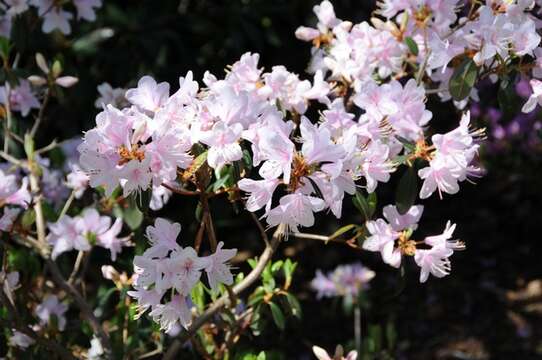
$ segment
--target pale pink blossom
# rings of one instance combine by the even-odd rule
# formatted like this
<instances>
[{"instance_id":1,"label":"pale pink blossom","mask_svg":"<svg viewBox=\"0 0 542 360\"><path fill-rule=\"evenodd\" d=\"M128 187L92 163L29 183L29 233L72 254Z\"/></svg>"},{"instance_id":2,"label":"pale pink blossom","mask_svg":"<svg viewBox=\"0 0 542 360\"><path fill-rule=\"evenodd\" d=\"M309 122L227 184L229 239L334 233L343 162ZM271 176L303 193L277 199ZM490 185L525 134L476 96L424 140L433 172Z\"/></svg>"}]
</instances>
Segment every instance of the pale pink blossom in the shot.
<instances>
[{"instance_id":1,"label":"pale pink blossom","mask_svg":"<svg viewBox=\"0 0 542 360\"><path fill-rule=\"evenodd\" d=\"M88 241L84 235L80 233L78 226L78 220L65 215L55 223L49 223L48 226L50 232L47 238L48 242L54 247L51 255L54 261L61 253L74 249L82 251L88 251L91 247Z\"/></svg>"},{"instance_id":2,"label":"pale pink blossom","mask_svg":"<svg viewBox=\"0 0 542 360\"><path fill-rule=\"evenodd\" d=\"M219 170L224 166L242 158L242 150L238 142L241 136L243 130L240 124L227 125L223 122L218 122L213 126L212 130L203 134L200 141L210 147L208 151L207 159L208 165L218 170Z\"/></svg>"},{"instance_id":3,"label":"pale pink blossom","mask_svg":"<svg viewBox=\"0 0 542 360\"><path fill-rule=\"evenodd\" d=\"M300 192L294 192L296 193L286 195L281 198L278 206L270 210L267 216L267 223L272 227L281 224L286 224L289 229L294 232L298 232L298 226L309 227L314 226L314 217L313 213L321 211L325 208L325 203L322 199L304 194Z\"/></svg>"},{"instance_id":4,"label":"pale pink blossom","mask_svg":"<svg viewBox=\"0 0 542 360\"><path fill-rule=\"evenodd\" d=\"M1 218L0 219L0 230L6 232L7 232L11 231L14 222L17 218L18 216L21 212L21 210L16 208L9 208L5 207L4 212Z\"/></svg>"},{"instance_id":5,"label":"pale pink blossom","mask_svg":"<svg viewBox=\"0 0 542 360\"><path fill-rule=\"evenodd\" d=\"M179 293L185 296L189 295L192 289L200 279L201 275L201 271L209 265L209 260L204 258L199 258L193 248L188 247L176 252L175 252L167 262L167 266L168 270L171 274L171 284Z\"/></svg>"},{"instance_id":6,"label":"pale pink blossom","mask_svg":"<svg viewBox=\"0 0 542 360\"><path fill-rule=\"evenodd\" d=\"M535 109L537 105L542 107L542 81L535 79L531 79L530 82L533 92L527 101L522 108L522 112L526 113L530 113Z\"/></svg>"},{"instance_id":7,"label":"pale pink blossom","mask_svg":"<svg viewBox=\"0 0 542 360\"><path fill-rule=\"evenodd\" d=\"M9 104L12 111L19 111L24 118L29 114L32 109L36 109L40 108L40 104L31 89L29 81L25 80L19 80L19 85L11 89L7 82L6 85L0 87L0 102L6 105L9 96Z\"/></svg>"},{"instance_id":8,"label":"pale pink blossom","mask_svg":"<svg viewBox=\"0 0 542 360\"><path fill-rule=\"evenodd\" d=\"M233 284L233 275L231 274L230 267L227 262L236 255L238 249L222 249L224 242L219 242L214 253L207 257L208 264L205 269L211 290L218 290L218 284L231 285Z\"/></svg>"},{"instance_id":9,"label":"pale pink blossom","mask_svg":"<svg viewBox=\"0 0 542 360\"><path fill-rule=\"evenodd\" d=\"M418 223L422 215L424 207L423 205L415 205L410 208L406 213L401 215L398 211L396 206L392 205L388 205L383 208L383 214L386 219L389 223L394 231L401 231L407 229L416 230L418 226Z\"/></svg>"},{"instance_id":10,"label":"pale pink blossom","mask_svg":"<svg viewBox=\"0 0 542 360\"><path fill-rule=\"evenodd\" d=\"M280 182L278 179L262 180L253 180L245 177L238 182L238 188L250 194L246 202L245 206L248 211L254 212L264 207L266 213L270 210L273 193Z\"/></svg>"},{"instance_id":11,"label":"pale pink blossom","mask_svg":"<svg viewBox=\"0 0 542 360\"><path fill-rule=\"evenodd\" d=\"M170 87L168 83L164 82L158 84L151 76L143 76L138 82L137 88L132 88L126 91L125 97L128 101L144 110L152 112L156 112L161 106L165 104L169 96L169 89Z\"/></svg>"},{"instance_id":12,"label":"pale pink blossom","mask_svg":"<svg viewBox=\"0 0 542 360\"><path fill-rule=\"evenodd\" d=\"M364 240L362 247L366 250L374 252L380 252L384 262L394 267L398 268L401 263L401 253L399 249L395 247L395 240L399 238L399 233L395 231L392 227L382 219L378 219L374 221L367 221L366 226L368 231L371 235Z\"/></svg>"},{"instance_id":13,"label":"pale pink blossom","mask_svg":"<svg viewBox=\"0 0 542 360\"><path fill-rule=\"evenodd\" d=\"M28 178L24 177L21 182L20 188L17 183L17 178L14 174L7 175L0 168L0 202L3 202L5 204L18 205L24 208L27 208L31 201L31 196L28 190Z\"/></svg>"},{"instance_id":14,"label":"pale pink blossom","mask_svg":"<svg viewBox=\"0 0 542 360\"><path fill-rule=\"evenodd\" d=\"M150 313L150 314L154 321L160 324L160 330L168 331L175 325L180 322L183 327L187 328L191 323L191 313L187 303L187 298L176 294L171 301L165 304L156 305Z\"/></svg>"},{"instance_id":15,"label":"pale pink blossom","mask_svg":"<svg viewBox=\"0 0 542 360\"><path fill-rule=\"evenodd\" d=\"M156 218L154 226L148 226L146 229L146 236L152 246L145 251L145 256L151 257L157 257L161 258L167 256L170 251L180 251L181 249L177 242L177 238L181 230L181 225L178 223L174 223L162 218Z\"/></svg>"},{"instance_id":16,"label":"pale pink blossom","mask_svg":"<svg viewBox=\"0 0 542 360\"><path fill-rule=\"evenodd\" d=\"M8 342L10 346L19 347L17 348L25 349L34 344L35 340L23 333L16 330L12 329L13 335L9 338Z\"/></svg>"},{"instance_id":17,"label":"pale pink blossom","mask_svg":"<svg viewBox=\"0 0 542 360\"><path fill-rule=\"evenodd\" d=\"M102 6L102 0L72 0L75 6L77 11L77 19L83 19L89 21L95 21L96 17L95 11Z\"/></svg>"},{"instance_id":18,"label":"pale pink blossom","mask_svg":"<svg viewBox=\"0 0 542 360\"><path fill-rule=\"evenodd\" d=\"M36 315L40 320L40 325L44 326L51 324L52 316L55 316L57 322L58 330L63 331L66 325L66 318L64 315L68 308L66 304L60 302L57 296L53 295L47 295L41 303L37 306L35 311Z\"/></svg>"}]
</instances>

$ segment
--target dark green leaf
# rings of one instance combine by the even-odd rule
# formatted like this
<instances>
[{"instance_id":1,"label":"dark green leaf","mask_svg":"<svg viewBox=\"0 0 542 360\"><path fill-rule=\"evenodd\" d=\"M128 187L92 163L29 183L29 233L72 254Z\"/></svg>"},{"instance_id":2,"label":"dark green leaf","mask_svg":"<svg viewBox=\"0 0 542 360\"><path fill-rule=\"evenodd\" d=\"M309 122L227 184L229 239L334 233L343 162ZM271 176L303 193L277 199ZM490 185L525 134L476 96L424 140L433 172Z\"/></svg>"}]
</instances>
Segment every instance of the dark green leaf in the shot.
<instances>
[{"instance_id":1,"label":"dark green leaf","mask_svg":"<svg viewBox=\"0 0 542 360\"><path fill-rule=\"evenodd\" d=\"M353 203L360 212L364 219L365 220L370 220L372 217L376 208L377 199L375 191L366 197L364 197L358 190L353 198Z\"/></svg>"},{"instance_id":2,"label":"dark green leaf","mask_svg":"<svg viewBox=\"0 0 542 360\"><path fill-rule=\"evenodd\" d=\"M272 316L274 321L276 325L279 329L284 330L285 326L285 319L282 311L278 305L272 302L269 302L268 304L271 310Z\"/></svg>"},{"instance_id":3,"label":"dark green leaf","mask_svg":"<svg viewBox=\"0 0 542 360\"><path fill-rule=\"evenodd\" d=\"M301 306L299 302L295 296L289 293L285 294L287 300L290 307L290 312L291 310L292 315L298 318L301 318L302 314Z\"/></svg>"},{"instance_id":4,"label":"dark green leaf","mask_svg":"<svg viewBox=\"0 0 542 360\"><path fill-rule=\"evenodd\" d=\"M478 74L478 68L472 59L466 58L454 71L449 81L449 89L450 93L454 100L460 101L468 97L476 81Z\"/></svg>"},{"instance_id":5,"label":"dark green leaf","mask_svg":"<svg viewBox=\"0 0 542 360\"><path fill-rule=\"evenodd\" d=\"M412 54L416 56L418 55L419 51L417 44L411 37L406 37L405 39L405 43Z\"/></svg>"},{"instance_id":6,"label":"dark green leaf","mask_svg":"<svg viewBox=\"0 0 542 360\"><path fill-rule=\"evenodd\" d=\"M396 204L399 214L405 214L409 210L416 200L418 191L417 176L416 172L414 167L409 167L407 171L404 173L399 182L396 193Z\"/></svg>"}]
</instances>

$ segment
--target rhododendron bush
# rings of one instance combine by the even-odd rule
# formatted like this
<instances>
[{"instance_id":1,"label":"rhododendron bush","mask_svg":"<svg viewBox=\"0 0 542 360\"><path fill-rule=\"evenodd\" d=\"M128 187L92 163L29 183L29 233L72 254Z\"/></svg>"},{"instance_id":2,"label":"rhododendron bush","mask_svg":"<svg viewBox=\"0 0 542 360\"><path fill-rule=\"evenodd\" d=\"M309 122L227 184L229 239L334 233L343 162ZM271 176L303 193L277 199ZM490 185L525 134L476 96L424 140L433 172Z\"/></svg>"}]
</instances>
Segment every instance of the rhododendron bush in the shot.
<instances>
[{"instance_id":1,"label":"rhododendron bush","mask_svg":"<svg viewBox=\"0 0 542 360\"><path fill-rule=\"evenodd\" d=\"M539 112L542 101L541 3L537 1L381 0L368 21L357 22L337 18L332 2L324 1L314 6L315 24L300 24L294 34L299 42L297 53L286 56L306 56L306 73L295 73L280 64L264 68L259 53L245 52L222 73L205 72L200 78L192 71L179 74L178 85L146 74L124 88L99 84L95 98L82 100L98 109L93 126L74 138L39 140L49 121L68 121L50 108L51 103L72 107L66 98L79 81L77 67L65 67L63 57L21 47L21 23L39 26L44 33L69 37L72 25L96 20L102 0L44 1L3 1L2 6L0 52L3 62L0 92L3 143L0 172L1 232L0 315L8 358L55 356L59 358L176 358L181 351L201 358L266 358L266 352L250 355L237 346L244 337L256 338L267 328L285 329L288 322L301 317L302 308L293 286L298 263L275 253L279 247L318 240L318 256L324 257L332 244L343 244L355 255L370 253L403 277L413 275L423 284L454 276L453 258L468 257L468 239L457 239L455 219L438 218L440 231L427 231L422 224L426 215L440 216L426 199L446 201L485 174L478 155L486 140L485 122L480 120L481 94L489 86L497 86L500 106L518 114ZM316 297L340 297L355 310L355 340L347 360L366 353L369 345L360 332L360 309L371 310L365 291L380 278L358 261L325 274L319 270L311 284ZM230 213L261 238L236 241L225 231L216 230ZM168 205L175 201L195 215L188 222ZM519 82L531 89L520 103L515 100ZM97 29L85 41L113 36L107 29ZM99 287L86 278L87 270L100 269ZM325 350L315 345L313 354L320 359L332 359ZM108 260L93 261L99 249L107 250ZM444 104L456 108L444 116L437 110ZM343 348L338 347L334 358L343 358ZM323 232L319 222L331 224Z\"/></svg>"}]
</instances>

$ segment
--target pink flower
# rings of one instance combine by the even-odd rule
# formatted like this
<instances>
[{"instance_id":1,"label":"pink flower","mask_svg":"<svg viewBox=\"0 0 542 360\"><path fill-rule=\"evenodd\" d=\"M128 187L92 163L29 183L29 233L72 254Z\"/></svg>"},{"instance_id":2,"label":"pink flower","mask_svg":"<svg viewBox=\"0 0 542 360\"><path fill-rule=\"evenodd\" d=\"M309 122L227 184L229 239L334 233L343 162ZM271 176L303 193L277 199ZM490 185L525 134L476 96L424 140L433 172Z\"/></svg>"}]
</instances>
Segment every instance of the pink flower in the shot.
<instances>
[{"instance_id":1,"label":"pink flower","mask_svg":"<svg viewBox=\"0 0 542 360\"><path fill-rule=\"evenodd\" d=\"M151 112L156 112L159 108L165 104L169 96L169 84L165 82L157 84L153 78L149 76L143 76L138 82L138 87L127 90L125 96L128 101L144 110Z\"/></svg>"},{"instance_id":2,"label":"pink flower","mask_svg":"<svg viewBox=\"0 0 542 360\"><path fill-rule=\"evenodd\" d=\"M452 236L455 229L455 225L448 221L445 229L442 234L428 237L426 237L424 241L426 244L431 246L431 249L417 249L415 255L416 264L421 267L420 282L425 282L430 274L432 274L436 277L441 278L449 274L451 269L451 264L449 258L455 251L464 249L465 245L461 241L455 240L449 240Z\"/></svg>"},{"instance_id":3,"label":"pink flower","mask_svg":"<svg viewBox=\"0 0 542 360\"><path fill-rule=\"evenodd\" d=\"M152 286L154 283L156 291L162 292L171 287L171 275L167 267L166 262L161 261L151 258L144 254L143 256L135 256L133 261L135 274L134 287L139 288L146 288Z\"/></svg>"},{"instance_id":4,"label":"pink flower","mask_svg":"<svg viewBox=\"0 0 542 360\"><path fill-rule=\"evenodd\" d=\"M168 331L172 329L174 325L180 322L183 327L188 328L191 323L191 313L187 303L187 298L179 295L175 295L172 300L164 305L160 304L155 306L150 313L154 321L160 323L160 330Z\"/></svg>"},{"instance_id":5,"label":"pink flower","mask_svg":"<svg viewBox=\"0 0 542 360\"><path fill-rule=\"evenodd\" d=\"M272 195L280 182L278 179L262 180L253 180L245 177L238 182L238 187L244 191L250 193L245 205L247 210L251 212L255 212L265 206L265 212L267 213L271 206Z\"/></svg>"},{"instance_id":6,"label":"pink flower","mask_svg":"<svg viewBox=\"0 0 542 360\"><path fill-rule=\"evenodd\" d=\"M227 125L223 122L218 122L213 126L212 130L203 134L200 141L205 144L210 146L207 157L208 165L219 171L224 166L242 158L242 150L238 142L239 139L243 130L240 124Z\"/></svg>"},{"instance_id":7,"label":"pink flower","mask_svg":"<svg viewBox=\"0 0 542 360\"><path fill-rule=\"evenodd\" d=\"M88 21L95 21L96 17L95 10L102 6L102 0L72 0L77 10L77 19L84 19Z\"/></svg>"},{"instance_id":8,"label":"pink flower","mask_svg":"<svg viewBox=\"0 0 542 360\"><path fill-rule=\"evenodd\" d=\"M448 240L451 238L456 227L456 224L452 224L449 220L443 233L439 235L432 236L426 237L424 241L425 243L434 247L437 246L443 246L449 249L456 251L465 249L464 243L458 240Z\"/></svg>"},{"instance_id":9,"label":"pink flower","mask_svg":"<svg viewBox=\"0 0 542 360\"><path fill-rule=\"evenodd\" d=\"M361 171L367 182L367 190L370 194L376 189L378 182L387 182L390 178L390 173L395 170L393 165L389 160L389 147L385 144L378 141L372 141L367 148L362 154Z\"/></svg>"},{"instance_id":10,"label":"pink flower","mask_svg":"<svg viewBox=\"0 0 542 360\"><path fill-rule=\"evenodd\" d=\"M91 247L87 239L80 231L79 219L70 217L65 215L55 223L49 223L48 225L50 232L47 238L48 242L53 246L52 257L54 261L61 253L74 249L82 251L90 250Z\"/></svg>"},{"instance_id":11,"label":"pink flower","mask_svg":"<svg viewBox=\"0 0 542 360\"><path fill-rule=\"evenodd\" d=\"M47 295L41 304L38 305L35 310L36 314L40 320L40 325L45 326L43 325L50 324L53 314L56 318L57 323L58 327L58 330L63 331L65 327L66 323L66 319L64 315L68 309L67 305L59 302L58 298L54 295Z\"/></svg>"},{"instance_id":12,"label":"pink flower","mask_svg":"<svg viewBox=\"0 0 542 360\"><path fill-rule=\"evenodd\" d=\"M116 261L117 255L119 253L122 251L122 247L130 245L129 240L130 237L119 238L118 235L121 232L123 223L121 218L117 218L111 227L106 231L102 233L97 235L97 245L110 250L111 256L111 261Z\"/></svg>"},{"instance_id":13,"label":"pink flower","mask_svg":"<svg viewBox=\"0 0 542 360\"><path fill-rule=\"evenodd\" d=\"M401 231L409 228L412 230L416 230L424 208L423 205L416 205L411 207L405 214L400 215L395 205L388 205L383 208L383 212L384 216L391 226L394 231Z\"/></svg>"},{"instance_id":14,"label":"pink flower","mask_svg":"<svg viewBox=\"0 0 542 360\"><path fill-rule=\"evenodd\" d=\"M330 131L324 127L318 127L312 124L306 117L302 117L300 126L303 144L302 147L302 153L306 161L310 164L324 162L335 162L341 159L344 155L344 149L339 145L332 141Z\"/></svg>"},{"instance_id":15,"label":"pink flower","mask_svg":"<svg viewBox=\"0 0 542 360\"><path fill-rule=\"evenodd\" d=\"M420 249L416 250L415 256L414 256L416 264L421 267L420 280L421 284L428 279L429 273L439 278L449 275L451 268L451 264L448 258L453 254L453 250L447 248L443 246L435 246L428 250Z\"/></svg>"},{"instance_id":16,"label":"pink flower","mask_svg":"<svg viewBox=\"0 0 542 360\"><path fill-rule=\"evenodd\" d=\"M31 201L31 196L28 190L28 180L25 176L22 180L21 188L17 186L17 179L15 175L6 175L0 168L0 202L7 204L18 205L24 208L27 208Z\"/></svg>"},{"instance_id":17,"label":"pink flower","mask_svg":"<svg viewBox=\"0 0 542 360\"><path fill-rule=\"evenodd\" d=\"M17 87L10 89L10 87L7 83L5 86L0 87L0 102L6 105L7 103L8 93L9 95L9 104L12 111L19 111L24 118L30 113L31 109L36 109L40 108L40 104L31 89L29 81L25 80L19 80L19 84Z\"/></svg>"},{"instance_id":18,"label":"pink flower","mask_svg":"<svg viewBox=\"0 0 542 360\"><path fill-rule=\"evenodd\" d=\"M152 247L145 251L145 256L152 257L150 258L157 257L162 258L168 255L169 251L180 251L181 249L176 240L181 230L181 225L178 223L174 223L162 218L156 218L154 226L148 226L146 229L146 235Z\"/></svg>"},{"instance_id":19,"label":"pink flower","mask_svg":"<svg viewBox=\"0 0 542 360\"><path fill-rule=\"evenodd\" d=\"M9 345L11 346L18 347L22 349L26 349L27 348L35 343L35 340L23 333L16 330L12 329L13 334L9 339Z\"/></svg>"},{"instance_id":20,"label":"pink flower","mask_svg":"<svg viewBox=\"0 0 542 360\"><path fill-rule=\"evenodd\" d=\"M150 161L147 157L143 161L135 160L130 160L122 169L119 175L121 179L121 184L123 187L123 195L126 197L131 193L135 191L143 191L147 189L151 186L151 182L153 174L150 170L149 165Z\"/></svg>"},{"instance_id":21,"label":"pink flower","mask_svg":"<svg viewBox=\"0 0 542 360\"><path fill-rule=\"evenodd\" d=\"M20 14L28 10L28 0L4 0L4 1L9 7L8 11L7 9L7 14L11 16Z\"/></svg>"},{"instance_id":22,"label":"pink flower","mask_svg":"<svg viewBox=\"0 0 542 360\"><path fill-rule=\"evenodd\" d=\"M233 276L230 271L230 266L225 263L236 255L238 249L222 249L223 242L219 242L216 249L215 253L207 257L208 261L208 265L205 268L207 276L211 289L216 291L218 288L218 284L221 283L227 285L233 285Z\"/></svg>"},{"instance_id":23,"label":"pink flower","mask_svg":"<svg viewBox=\"0 0 542 360\"><path fill-rule=\"evenodd\" d=\"M529 113L533 111L537 105L542 106L542 81L535 79L531 79L530 84L533 90L533 92L527 101L522 108L522 112L525 113Z\"/></svg>"},{"instance_id":24,"label":"pink flower","mask_svg":"<svg viewBox=\"0 0 542 360\"><path fill-rule=\"evenodd\" d=\"M399 238L399 233L393 230L391 226L382 219L378 219L375 221L368 221L366 224L367 229L371 235L367 238L365 240L362 245L363 249L374 252L380 252L384 262L394 267L398 268L401 263L401 253L399 249L395 247L395 240Z\"/></svg>"},{"instance_id":25,"label":"pink flower","mask_svg":"<svg viewBox=\"0 0 542 360\"><path fill-rule=\"evenodd\" d=\"M193 248L187 247L173 254L171 258L167 262L167 267L171 275L171 284L179 293L185 296L189 295L192 289L200 279L201 275L201 271L209 265L209 259L199 258Z\"/></svg>"},{"instance_id":26,"label":"pink flower","mask_svg":"<svg viewBox=\"0 0 542 360\"><path fill-rule=\"evenodd\" d=\"M121 88L114 88L108 83L103 83L98 85L97 89L100 96L95 103L95 107L100 109L110 104L117 108L122 106L126 103L125 94L126 90Z\"/></svg>"},{"instance_id":27,"label":"pink flower","mask_svg":"<svg viewBox=\"0 0 542 360\"><path fill-rule=\"evenodd\" d=\"M295 34L296 38L303 41L311 41L320 36L320 32L316 29L308 27L302 26L301 26L296 29Z\"/></svg>"},{"instance_id":28,"label":"pink flower","mask_svg":"<svg viewBox=\"0 0 542 360\"><path fill-rule=\"evenodd\" d=\"M73 14L69 12L62 10L62 8L51 5L53 7L41 15L44 19L42 27L42 31L45 33L49 33L56 29L57 29L64 34L67 35L71 33L71 27L69 21L73 18ZM47 2L53 2L50 0L44 0Z\"/></svg>"},{"instance_id":29,"label":"pink flower","mask_svg":"<svg viewBox=\"0 0 542 360\"><path fill-rule=\"evenodd\" d=\"M159 305L163 296L163 291L159 291L155 288L147 290L142 288L137 288L135 291L131 290L127 292L130 297L137 299L137 312L135 316L136 320L145 312L150 308Z\"/></svg>"},{"instance_id":30,"label":"pink flower","mask_svg":"<svg viewBox=\"0 0 542 360\"><path fill-rule=\"evenodd\" d=\"M442 192L450 194L456 194L459 190L458 179L460 175L459 170L454 165L456 164L450 164L450 160L443 157L437 157L430 161L430 166L419 170L418 174L424 181L419 195L421 199L428 198L434 191L438 189L439 195L442 199Z\"/></svg>"},{"instance_id":31,"label":"pink flower","mask_svg":"<svg viewBox=\"0 0 542 360\"><path fill-rule=\"evenodd\" d=\"M17 218L21 211L20 209L4 207L4 212L1 218L0 219L0 230L6 232L7 232L11 231L14 222Z\"/></svg>"},{"instance_id":32,"label":"pink flower","mask_svg":"<svg viewBox=\"0 0 542 360\"><path fill-rule=\"evenodd\" d=\"M304 194L300 192L294 192L296 193L286 195L281 198L278 206L270 210L267 216L267 223L273 227L282 223L287 225L288 229L294 232L298 232L298 226L309 227L314 225L314 217L313 212L317 212L323 210L325 207L325 203L322 199Z\"/></svg>"}]
</instances>

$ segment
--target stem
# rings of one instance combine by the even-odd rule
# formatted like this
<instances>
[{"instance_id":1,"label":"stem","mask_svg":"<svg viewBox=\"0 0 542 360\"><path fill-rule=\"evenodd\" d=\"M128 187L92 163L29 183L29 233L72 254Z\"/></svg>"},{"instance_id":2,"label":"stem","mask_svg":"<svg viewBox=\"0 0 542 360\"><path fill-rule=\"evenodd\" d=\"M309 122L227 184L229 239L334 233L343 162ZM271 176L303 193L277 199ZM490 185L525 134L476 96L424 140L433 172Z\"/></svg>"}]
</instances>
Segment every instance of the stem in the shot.
<instances>
[{"instance_id":1,"label":"stem","mask_svg":"<svg viewBox=\"0 0 542 360\"><path fill-rule=\"evenodd\" d=\"M36 173L35 168L36 164L32 163L30 166L30 173L29 175L31 192L35 194L34 203L34 210L36 215L36 219L37 239L39 243L44 244L46 243L45 234L45 223L42 208L42 196L40 192L38 177Z\"/></svg>"},{"instance_id":2,"label":"stem","mask_svg":"<svg viewBox=\"0 0 542 360\"><path fill-rule=\"evenodd\" d=\"M168 360L176 359L176 356L182 345L189 339L206 323L213 318L213 316L225 306L229 306L231 302L229 294L225 294L211 304L205 312L195 319L189 329L182 333L172 344L166 353L163 359ZM272 256L285 234L285 228L282 223L276 230L270 242L265 234L264 240L267 244L258 261L254 269L239 283L233 287L232 292L236 295L238 295L249 287L258 280L266 265L271 260Z\"/></svg>"},{"instance_id":3,"label":"stem","mask_svg":"<svg viewBox=\"0 0 542 360\"><path fill-rule=\"evenodd\" d=\"M208 199L206 195L202 194L201 199L202 206L204 214L203 218L206 223L205 229L207 233L209 240L212 253L216 251L217 243L216 234L214 228L213 222L209 205Z\"/></svg>"},{"instance_id":4,"label":"stem","mask_svg":"<svg viewBox=\"0 0 542 360\"><path fill-rule=\"evenodd\" d=\"M73 284L78 271L79 271L82 261L84 257L84 251L79 251L71 273L67 281L69 285L70 284Z\"/></svg>"},{"instance_id":5,"label":"stem","mask_svg":"<svg viewBox=\"0 0 542 360\"><path fill-rule=\"evenodd\" d=\"M57 221L62 218L66 214L70 207L75 197L75 190L72 190L71 194L70 195L60 213L57 219Z\"/></svg>"},{"instance_id":6,"label":"stem","mask_svg":"<svg viewBox=\"0 0 542 360\"><path fill-rule=\"evenodd\" d=\"M354 308L354 321L355 343L356 349L358 352L358 354L361 354L361 313L360 306L356 301L356 304Z\"/></svg>"},{"instance_id":7,"label":"stem","mask_svg":"<svg viewBox=\"0 0 542 360\"><path fill-rule=\"evenodd\" d=\"M3 151L7 154L9 154L9 144L11 129L11 125L12 117L10 107L10 94L11 90L10 86L6 83L6 91L7 89L6 98L6 102L5 106L6 114L6 121L4 129L5 129L4 134L4 146Z\"/></svg>"},{"instance_id":8,"label":"stem","mask_svg":"<svg viewBox=\"0 0 542 360\"><path fill-rule=\"evenodd\" d=\"M95 316L92 309L75 287L67 282L63 277L56 263L50 259L46 259L46 265L49 269L55 283L59 287L69 294L74 300L82 315L90 324L100 341L105 351L106 358L113 359L111 343L108 335L102 327L99 321Z\"/></svg>"},{"instance_id":9,"label":"stem","mask_svg":"<svg viewBox=\"0 0 542 360\"><path fill-rule=\"evenodd\" d=\"M33 139L39 127L39 126L43 120L45 109L47 107L50 97L50 89L47 89L45 93L44 99L39 111L38 115L30 132L30 135Z\"/></svg>"},{"instance_id":10,"label":"stem","mask_svg":"<svg viewBox=\"0 0 542 360\"><path fill-rule=\"evenodd\" d=\"M11 304L11 303L3 291L0 291L0 302L7 310L6 314L8 319L6 322L1 320L0 321L2 328L10 327L28 336L44 347L56 354L62 359L71 360L75 358L69 351L56 342L54 341L38 335L29 327L22 323L15 306ZM0 284L0 290L3 286L3 279Z\"/></svg>"}]
</instances>

